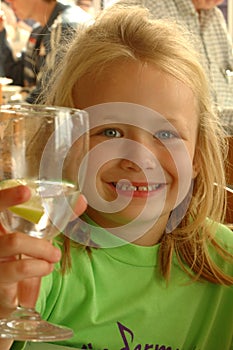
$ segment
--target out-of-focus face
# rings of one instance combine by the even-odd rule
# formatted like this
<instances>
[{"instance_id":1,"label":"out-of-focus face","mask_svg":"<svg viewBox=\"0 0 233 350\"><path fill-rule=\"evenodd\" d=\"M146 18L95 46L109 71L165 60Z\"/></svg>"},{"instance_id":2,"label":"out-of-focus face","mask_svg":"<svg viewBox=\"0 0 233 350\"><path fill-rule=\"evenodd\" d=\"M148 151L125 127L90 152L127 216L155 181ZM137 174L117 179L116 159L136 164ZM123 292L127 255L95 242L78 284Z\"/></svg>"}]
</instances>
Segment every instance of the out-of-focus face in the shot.
<instances>
[{"instance_id":1,"label":"out-of-focus face","mask_svg":"<svg viewBox=\"0 0 233 350\"><path fill-rule=\"evenodd\" d=\"M92 0L80 0L75 3L84 10L84 11L89 12L92 6Z\"/></svg>"},{"instance_id":2,"label":"out-of-focus face","mask_svg":"<svg viewBox=\"0 0 233 350\"><path fill-rule=\"evenodd\" d=\"M30 19L34 19L36 10L35 11L37 4L38 6L38 1L41 2L41 0L29 0L31 1L25 0L7 0L8 4L9 3L17 17L21 20Z\"/></svg>"},{"instance_id":3,"label":"out-of-focus face","mask_svg":"<svg viewBox=\"0 0 233 350\"><path fill-rule=\"evenodd\" d=\"M106 228L126 225L134 220L137 228L146 223L160 225L160 231L164 232L167 221L182 188L186 193L195 174L193 165L198 127L198 118L195 101L192 91L180 81L168 74L162 72L150 64L132 63L113 64L107 71L103 71L100 80L89 76L82 79L73 93L75 107L87 110L90 114L90 156L85 193L89 204L88 215L101 226ZM121 209L117 204L122 204Z\"/></svg>"},{"instance_id":4,"label":"out-of-focus face","mask_svg":"<svg viewBox=\"0 0 233 350\"><path fill-rule=\"evenodd\" d=\"M211 9L216 6L220 5L225 0L192 0L193 3L197 11L200 10L207 10Z\"/></svg>"}]
</instances>

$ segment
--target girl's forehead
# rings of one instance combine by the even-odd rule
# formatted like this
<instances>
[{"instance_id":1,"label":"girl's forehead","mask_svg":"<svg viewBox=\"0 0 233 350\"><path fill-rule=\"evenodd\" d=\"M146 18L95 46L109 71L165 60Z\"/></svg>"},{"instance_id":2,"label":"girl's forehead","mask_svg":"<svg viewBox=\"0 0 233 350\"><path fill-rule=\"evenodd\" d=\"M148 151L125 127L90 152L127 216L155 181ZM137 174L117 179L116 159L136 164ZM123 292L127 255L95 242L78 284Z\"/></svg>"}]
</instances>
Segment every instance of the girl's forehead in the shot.
<instances>
[{"instance_id":1,"label":"girl's forehead","mask_svg":"<svg viewBox=\"0 0 233 350\"><path fill-rule=\"evenodd\" d=\"M91 74L79 80L73 92L74 103L76 108L85 109L89 112L90 116L91 125L96 127L96 124L117 122L118 123L133 123L140 127L148 126L149 130L156 124L159 125L168 121L172 124L177 123L191 127L195 131L198 125L198 115L196 105L196 100L192 91L188 86L181 81L170 74L162 71L153 64L147 64L140 62L125 62L120 65L118 61L118 65L113 64L94 78Z\"/></svg>"},{"instance_id":2,"label":"girl's forehead","mask_svg":"<svg viewBox=\"0 0 233 350\"><path fill-rule=\"evenodd\" d=\"M107 65L96 71L95 67L78 79L73 91L73 97L76 104L84 104L88 97L89 105L113 101L120 101L120 98L129 98L127 102L136 102L131 100L139 100L145 97L145 102L152 96L153 100L156 101L156 97L161 100L161 96L166 94L166 99L167 101L175 99L175 102L185 94L185 98L190 95L193 95L191 89L181 80L152 63L137 61L121 61L121 60Z\"/></svg>"},{"instance_id":3,"label":"girl's forehead","mask_svg":"<svg viewBox=\"0 0 233 350\"><path fill-rule=\"evenodd\" d=\"M169 120L156 111L144 106L138 104L123 102L110 102L87 107L85 110L88 112L90 121L90 127L92 128L97 127L101 125L116 124L129 125L140 128L150 130L155 127L169 126L172 127L172 123L173 119Z\"/></svg>"}]
</instances>

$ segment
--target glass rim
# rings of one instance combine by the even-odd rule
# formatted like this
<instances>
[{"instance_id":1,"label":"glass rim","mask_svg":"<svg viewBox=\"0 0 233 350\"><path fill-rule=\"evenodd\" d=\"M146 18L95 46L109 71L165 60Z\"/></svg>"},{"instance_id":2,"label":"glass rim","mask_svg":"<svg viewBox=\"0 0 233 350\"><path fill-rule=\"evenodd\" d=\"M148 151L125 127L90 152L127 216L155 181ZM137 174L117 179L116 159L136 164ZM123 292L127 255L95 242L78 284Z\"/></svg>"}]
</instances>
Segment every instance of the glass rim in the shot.
<instances>
[{"instance_id":1,"label":"glass rim","mask_svg":"<svg viewBox=\"0 0 233 350\"><path fill-rule=\"evenodd\" d=\"M18 119L19 115L22 114L22 117L30 117L30 116L34 118L38 117L41 118L41 112L48 112L48 116L49 116L53 117L52 111L53 112L69 112L71 113L71 117L76 115L74 114L76 114L88 117L88 113L87 111L72 107L68 107L53 105L35 104L19 103L16 103L12 104L4 104L0 105L0 113L7 113L11 115L9 116L13 116L7 121L11 120ZM0 120L0 124L6 122L6 118L5 120ZM54 117L56 117L60 116L55 114L54 113ZM17 112L17 116L14 117L14 116ZM27 113L29 114L24 114Z\"/></svg>"}]
</instances>

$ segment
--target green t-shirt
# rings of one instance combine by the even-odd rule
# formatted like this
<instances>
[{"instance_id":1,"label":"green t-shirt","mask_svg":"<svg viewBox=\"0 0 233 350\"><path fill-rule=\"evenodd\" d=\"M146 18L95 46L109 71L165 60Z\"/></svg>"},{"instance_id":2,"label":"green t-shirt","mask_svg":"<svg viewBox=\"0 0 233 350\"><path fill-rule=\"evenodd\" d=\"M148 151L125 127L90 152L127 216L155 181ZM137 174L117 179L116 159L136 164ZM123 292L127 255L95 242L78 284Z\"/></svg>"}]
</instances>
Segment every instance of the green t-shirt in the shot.
<instances>
[{"instance_id":1,"label":"green t-shirt","mask_svg":"<svg viewBox=\"0 0 233 350\"><path fill-rule=\"evenodd\" d=\"M91 254L76 247L71 247L72 263L72 270L63 277L56 271L44 278L37 307L42 313L43 318L55 323L66 325L74 330L74 338L56 344L74 348L101 350L206 350L233 350L233 286L227 287L205 282L192 282L188 276L181 268L174 256L171 273L171 279L168 285L159 275L157 261L159 246L145 247L130 244L109 248L91 249ZM233 232L220 225L218 235L224 242L233 247ZM15 342L12 349L21 349L20 344ZM29 344L26 349L34 349ZM47 350L46 344L41 349Z\"/></svg>"}]
</instances>

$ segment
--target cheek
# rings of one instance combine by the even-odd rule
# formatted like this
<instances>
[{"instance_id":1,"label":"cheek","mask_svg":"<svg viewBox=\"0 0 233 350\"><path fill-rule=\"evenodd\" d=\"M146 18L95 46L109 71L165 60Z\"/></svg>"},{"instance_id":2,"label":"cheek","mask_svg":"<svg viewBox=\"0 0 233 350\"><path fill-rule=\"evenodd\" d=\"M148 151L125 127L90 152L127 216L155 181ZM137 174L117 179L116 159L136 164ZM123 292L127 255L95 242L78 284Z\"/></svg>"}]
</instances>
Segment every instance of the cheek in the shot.
<instances>
[{"instance_id":1,"label":"cheek","mask_svg":"<svg viewBox=\"0 0 233 350\"><path fill-rule=\"evenodd\" d=\"M161 151L159 155L159 159L158 159L163 169L170 174L170 176L174 177L175 179L178 175L177 170L177 165L176 159L177 157L175 153L168 150L169 149L163 148L165 149Z\"/></svg>"},{"instance_id":2,"label":"cheek","mask_svg":"<svg viewBox=\"0 0 233 350\"><path fill-rule=\"evenodd\" d=\"M106 183L113 181L113 176L112 178L110 174L114 173L114 169L116 168L118 160L107 160L104 152L99 151L98 148L95 149L89 150L87 170L86 173L86 178L83 190L84 195L86 196L90 205L94 201L96 205L100 199L101 202L104 197L104 192L106 189ZM115 175L117 172L115 170Z\"/></svg>"},{"instance_id":3,"label":"cheek","mask_svg":"<svg viewBox=\"0 0 233 350\"><path fill-rule=\"evenodd\" d=\"M174 183L177 193L176 205L178 205L186 196L190 189L192 185L193 171L192 162L193 156L189 149L183 145L178 145L180 146L170 149L170 161L168 170L175 180Z\"/></svg>"},{"instance_id":4,"label":"cheek","mask_svg":"<svg viewBox=\"0 0 233 350\"><path fill-rule=\"evenodd\" d=\"M95 179L97 180L93 182L99 181L102 178L106 178L106 174L107 174L117 166L118 160L110 159L106 159L106 157L105 153L100 150L96 149L93 149L89 151L88 158L87 177L89 176L88 181L89 183L91 179Z\"/></svg>"},{"instance_id":5,"label":"cheek","mask_svg":"<svg viewBox=\"0 0 233 350\"><path fill-rule=\"evenodd\" d=\"M156 152L154 152L154 154L157 160L160 165L161 169L168 177L173 179L173 183L178 177L178 166L179 162L177 160L179 159L180 153L180 152L176 150L175 151L173 146L161 145L156 148Z\"/></svg>"}]
</instances>

